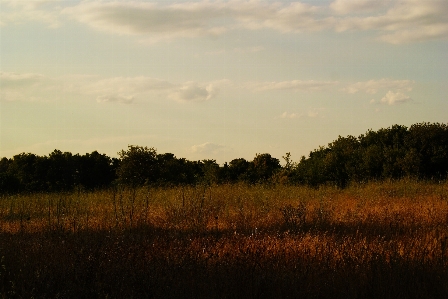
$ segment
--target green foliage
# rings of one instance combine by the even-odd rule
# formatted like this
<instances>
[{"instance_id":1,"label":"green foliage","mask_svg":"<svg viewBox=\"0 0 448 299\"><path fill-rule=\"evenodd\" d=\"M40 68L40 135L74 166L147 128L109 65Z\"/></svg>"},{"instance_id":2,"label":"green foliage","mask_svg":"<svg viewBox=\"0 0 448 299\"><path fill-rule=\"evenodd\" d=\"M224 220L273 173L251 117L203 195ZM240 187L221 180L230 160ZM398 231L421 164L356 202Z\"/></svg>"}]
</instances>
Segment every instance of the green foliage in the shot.
<instances>
[{"instance_id":1,"label":"green foliage","mask_svg":"<svg viewBox=\"0 0 448 299\"><path fill-rule=\"evenodd\" d=\"M281 168L280 164L279 159L273 158L270 154L266 153L264 154L256 154L256 155L251 165L251 176L252 182L265 182L269 180L273 176L275 172Z\"/></svg>"},{"instance_id":2,"label":"green foliage","mask_svg":"<svg viewBox=\"0 0 448 299\"><path fill-rule=\"evenodd\" d=\"M354 183L379 180L395 180L407 177L426 180L446 180L448 173L448 128L447 124L431 123L419 123L408 127L397 125L376 131L370 130L358 137L350 136L344 137L340 136L334 141L311 152L308 157L302 157L298 163L293 162L290 152L282 157L285 161L285 166L281 166L279 160L267 153L255 155L252 162L240 157L221 166L213 159L198 161L190 161L170 153L158 154L154 148L130 145L127 149L118 153L119 159L109 157L96 151L82 156L55 150L47 156L39 156L29 153L23 153L16 155L11 159L4 158L0 159L0 194L23 192L69 191L77 186L90 190L109 187L114 182L133 188L145 185L160 186L190 185L201 184L206 185L243 182L253 184L263 183L300 184L316 187L323 185L331 185L343 188Z\"/></svg>"},{"instance_id":3,"label":"green foliage","mask_svg":"<svg viewBox=\"0 0 448 299\"><path fill-rule=\"evenodd\" d=\"M338 138L327 146L311 152L308 158L303 157L299 164L295 168L295 180L300 183L316 186L324 184L333 184L339 187L346 187L349 183L376 180L398 179L406 177L414 177L420 179L438 179L443 180L447 178L448 170L448 128L446 124L432 123L413 124L409 129L404 126L395 125L389 128L376 131L369 130L366 134L361 135L357 138L352 136Z\"/></svg>"},{"instance_id":4,"label":"green foliage","mask_svg":"<svg viewBox=\"0 0 448 299\"><path fill-rule=\"evenodd\" d=\"M233 159L229 164L229 175L230 179L232 182L243 181L248 181L249 179L248 173L250 166L250 162L243 158L239 158L237 159Z\"/></svg>"},{"instance_id":5,"label":"green foliage","mask_svg":"<svg viewBox=\"0 0 448 299\"><path fill-rule=\"evenodd\" d=\"M147 183L155 182L158 173L157 164L157 154L155 148L151 148L129 145L127 151L122 150L119 154L121 161L120 166L117 170L118 179L120 183L134 187L141 186Z\"/></svg>"}]
</instances>

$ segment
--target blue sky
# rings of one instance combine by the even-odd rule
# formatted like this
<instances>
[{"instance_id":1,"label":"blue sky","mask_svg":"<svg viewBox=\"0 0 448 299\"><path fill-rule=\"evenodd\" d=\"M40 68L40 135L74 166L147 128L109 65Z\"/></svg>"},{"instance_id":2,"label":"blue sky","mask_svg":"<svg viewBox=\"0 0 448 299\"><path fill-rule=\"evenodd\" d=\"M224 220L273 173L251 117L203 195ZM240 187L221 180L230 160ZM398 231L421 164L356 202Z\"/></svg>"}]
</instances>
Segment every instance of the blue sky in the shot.
<instances>
[{"instance_id":1,"label":"blue sky","mask_svg":"<svg viewBox=\"0 0 448 299\"><path fill-rule=\"evenodd\" d=\"M297 161L312 150L341 136L360 134L397 124L409 126L419 122L448 122L448 0L381 0L289 1L0 1L0 157L9 157L24 151L46 156L55 149L83 154L95 150L113 156L129 145L155 147L159 153L169 152L193 160L214 158L220 163L242 157L250 160L258 153L268 153L280 159L287 151Z\"/></svg>"}]
</instances>

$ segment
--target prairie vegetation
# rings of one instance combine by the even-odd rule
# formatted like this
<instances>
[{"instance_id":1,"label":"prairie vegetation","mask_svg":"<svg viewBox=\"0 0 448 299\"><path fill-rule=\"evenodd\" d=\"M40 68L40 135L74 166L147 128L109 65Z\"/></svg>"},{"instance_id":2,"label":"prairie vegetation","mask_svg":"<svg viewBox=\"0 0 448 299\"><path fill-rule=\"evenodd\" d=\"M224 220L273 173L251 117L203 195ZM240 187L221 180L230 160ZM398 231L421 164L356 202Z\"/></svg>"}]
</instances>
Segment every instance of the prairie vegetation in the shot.
<instances>
[{"instance_id":1,"label":"prairie vegetation","mask_svg":"<svg viewBox=\"0 0 448 299\"><path fill-rule=\"evenodd\" d=\"M444 298L448 297L448 182L400 180L348 185L344 190L330 186L312 188L305 186L232 184L167 187L119 187L93 192L78 190L69 192L4 195L0 198L0 298Z\"/></svg>"}]
</instances>

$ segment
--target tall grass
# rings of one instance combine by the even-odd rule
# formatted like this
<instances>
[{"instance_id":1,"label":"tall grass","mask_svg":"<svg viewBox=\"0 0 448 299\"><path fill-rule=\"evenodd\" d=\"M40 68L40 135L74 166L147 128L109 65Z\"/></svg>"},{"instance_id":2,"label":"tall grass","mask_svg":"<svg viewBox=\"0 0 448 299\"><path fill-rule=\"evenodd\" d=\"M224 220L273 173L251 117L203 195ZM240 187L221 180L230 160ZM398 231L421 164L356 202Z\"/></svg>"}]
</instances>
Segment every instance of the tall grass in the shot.
<instances>
[{"instance_id":1,"label":"tall grass","mask_svg":"<svg viewBox=\"0 0 448 299\"><path fill-rule=\"evenodd\" d=\"M404 180L354 185L342 190L329 186L316 189L294 186L230 185L165 188L117 189L104 191L4 196L0 200L0 298L282 298L442 298L448 296L448 184Z\"/></svg>"}]
</instances>

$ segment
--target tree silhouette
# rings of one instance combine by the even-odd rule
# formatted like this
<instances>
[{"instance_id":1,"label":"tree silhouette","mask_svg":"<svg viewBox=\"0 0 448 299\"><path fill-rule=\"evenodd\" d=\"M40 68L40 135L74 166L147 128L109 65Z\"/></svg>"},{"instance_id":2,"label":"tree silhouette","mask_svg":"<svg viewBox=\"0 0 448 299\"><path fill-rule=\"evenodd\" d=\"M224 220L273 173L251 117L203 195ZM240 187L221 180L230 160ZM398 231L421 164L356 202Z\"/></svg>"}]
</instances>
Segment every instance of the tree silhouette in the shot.
<instances>
[{"instance_id":1,"label":"tree silhouette","mask_svg":"<svg viewBox=\"0 0 448 299\"><path fill-rule=\"evenodd\" d=\"M157 153L154 148L143 147L139 146L129 145L127 151L123 150L118 153L121 160L120 165L117 170L118 181L123 184L134 188L145 184L149 184L156 181L158 177Z\"/></svg>"}]
</instances>

